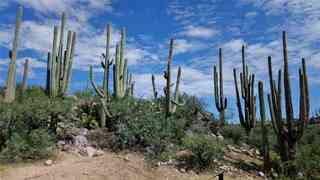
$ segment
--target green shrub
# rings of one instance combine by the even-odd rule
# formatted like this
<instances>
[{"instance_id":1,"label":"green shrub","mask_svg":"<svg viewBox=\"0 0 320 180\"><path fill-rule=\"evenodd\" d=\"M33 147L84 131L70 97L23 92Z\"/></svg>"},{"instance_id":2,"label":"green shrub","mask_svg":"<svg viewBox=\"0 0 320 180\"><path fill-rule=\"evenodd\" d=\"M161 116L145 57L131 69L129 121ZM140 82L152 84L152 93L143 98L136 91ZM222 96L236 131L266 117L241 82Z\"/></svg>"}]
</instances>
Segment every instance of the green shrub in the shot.
<instances>
[{"instance_id":1,"label":"green shrub","mask_svg":"<svg viewBox=\"0 0 320 180\"><path fill-rule=\"evenodd\" d=\"M226 125L228 126L224 126L220 131L221 135L227 140L229 140L233 143L239 145L245 140L246 136L245 132L244 132L243 128L242 128L238 125Z\"/></svg>"},{"instance_id":2,"label":"green shrub","mask_svg":"<svg viewBox=\"0 0 320 180\"><path fill-rule=\"evenodd\" d=\"M307 179L315 179L320 178L320 148L319 144L310 144L306 145L301 145L299 146L297 155L296 164L299 170L302 170L304 174L309 178Z\"/></svg>"},{"instance_id":3,"label":"green shrub","mask_svg":"<svg viewBox=\"0 0 320 180\"><path fill-rule=\"evenodd\" d=\"M207 135L197 134L192 134L184 137L182 147L185 149L191 150L192 154L192 157L188 160L188 164L195 168L199 170L204 170L210 168L214 168L216 164L215 165L215 160L218 160L223 158L223 144L218 141Z\"/></svg>"},{"instance_id":4,"label":"green shrub","mask_svg":"<svg viewBox=\"0 0 320 180\"><path fill-rule=\"evenodd\" d=\"M17 133L13 133L11 137L6 141L5 148L1 151L0 155L0 159L3 161L8 162L15 162L23 160L36 160L44 158L49 156L52 154L54 146L54 140L53 135L48 133L49 132L44 129L36 129L38 130L33 130L29 133L27 134Z\"/></svg>"}]
</instances>

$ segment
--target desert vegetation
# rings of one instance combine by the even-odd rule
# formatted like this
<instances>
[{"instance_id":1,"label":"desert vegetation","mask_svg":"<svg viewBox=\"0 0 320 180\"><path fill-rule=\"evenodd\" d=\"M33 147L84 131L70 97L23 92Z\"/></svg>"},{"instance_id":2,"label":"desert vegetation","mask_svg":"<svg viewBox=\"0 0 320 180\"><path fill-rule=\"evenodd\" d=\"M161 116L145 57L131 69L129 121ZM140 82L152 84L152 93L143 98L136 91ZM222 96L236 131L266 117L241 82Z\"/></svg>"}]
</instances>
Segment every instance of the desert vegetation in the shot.
<instances>
[{"instance_id":1,"label":"desert vegetation","mask_svg":"<svg viewBox=\"0 0 320 180\"><path fill-rule=\"evenodd\" d=\"M134 75L130 73L125 55L126 47L126 28L121 29L120 40L116 46L115 56L111 57L110 48L112 27L109 23L106 27L106 47L105 52L101 52L103 75L102 85L98 85L94 78L93 67L88 68L91 87L85 91L68 94L68 88L72 80L72 66L76 49L77 37L76 32L66 31L67 16L63 13L61 17L61 25L53 27L54 38L52 42L52 51L48 52L46 84L42 87L34 86L28 86L28 68L29 60L25 61L23 80L20 84L16 82L16 61L19 50L19 40L22 22L23 8L19 7L17 13L13 44L12 49L9 53L10 61L6 84L1 88L0 107L0 159L2 163L7 163L45 159L53 156L59 148L56 143L72 141L78 130L84 128L89 130L89 137L96 147L117 152L127 150L144 154L147 160L151 165L155 165L159 162L175 162L170 165L199 173L208 172L215 176L228 171L219 167L229 164L249 171L253 169L259 172L264 172L264 176L277 179L282 179L297 177L311 179L320 178L320 129L317 123L311 124L308 82L308 74L306 61L302 58L301 67L297 70L299 74L300 94L293 94L291 90L286 31L283 32L283 68L278 71L278 79L274 80L272 64L272 57L264 57L268 61L269 75L269 89L260 81L256 83L255 74L250 72L245 57L245 46L242 47L242 71L239 75L236 69L233 69L236 104L238 114L239 124L231 124L226 121L225 112L230 105L229 97L224 96L223 65L223 51L219 48L219 66L213 65L212 95L214 96L216 109L219 113L219 118L215 118L212 113L207 112L205 105L197 97L186 94L180 91L180 84L183 73L183 68L179 67L177 77L172 76L172 63L174 59L174 39L171 39L168 48L168 58L163 77L166 83L162 97L157 91L157 80L154 76L150 77L150 83L153 87L153 99L143 99L135 97L135 90ZM256 157L261 163L251 164L244 162L229 162L225 157L230 149L240 149L244 147L257 150ZM292 102L292 96L299 96L300 101L298 105ZM293 106L298 106L300 111L294 115ZM65 45L64 34L68 34Z\"/></svg>"}]
</instances>

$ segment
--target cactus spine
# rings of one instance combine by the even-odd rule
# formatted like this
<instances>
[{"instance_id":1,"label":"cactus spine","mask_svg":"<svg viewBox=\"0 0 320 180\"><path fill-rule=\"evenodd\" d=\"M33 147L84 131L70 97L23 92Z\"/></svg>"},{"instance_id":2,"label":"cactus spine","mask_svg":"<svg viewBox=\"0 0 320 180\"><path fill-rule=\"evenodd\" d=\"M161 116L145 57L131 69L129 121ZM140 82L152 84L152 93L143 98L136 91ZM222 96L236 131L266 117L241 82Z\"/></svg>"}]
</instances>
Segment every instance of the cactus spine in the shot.
<instances>
[{"instance_id":1,"label":"cactus spine","mask_svg":"<svg viewBox=\"0 0 320 180\"><path fill-rule=\"evenodd\" d=\"M223 126L225 123L225 111L227 107L227 98L224 97L223 88L223 77L222 60L223 62L222 55L222 50L220 47L219 52L219 76L218 74L216 66L214 66L214 88L215 104L217 109L220 114L220 126Z\"/></svg>"},{"instance_id":2,"label":"cactus spine","mask_svg":"<svg viewBox=\"0 0 320 180\"><path fill-rule=\"evenodd\" d=\"M278 87L276 87L276 83L273 79L272 74L272 70L271 57L268 58L270 83L271 91L268 97L271 118L272 120L273 128L277 136L280 147L279 149L282 161L285 162L291 161L295 159L297 142L299 141L303 134L304 129L308 122L309 118L309 111L310 109L309 98L308 81L306 69L305 59L302 59L302 66L299 70L300 97L300 112L299 119L295 121L294 117L292 101L291 92L288 63L287 38L286 32L284 30L282 40L283 40L284 70L283 74L284 76L283 83L284 87L285 105L286 123L284 123L282 118L281 101L281 71L279 71L279 76ZM295 173L295 169L292 165L288 170L289 174Z\"/></svg>"},{"instance_id":3,"label":"cactus spine","mask_svg":"<svg viewBox=\"0 0 320 180\"><path fill-rule=\"evenodd\" d=\"M7 77L5 93L4 98L4 102L10 103L14 101L15 100L16 82L16 69L17 51L19 43L19 36L21 29L22 20L23 12L23 7L21 6L19 6L16 17L15 31L14 35L14 39L12 47L12 51L11 49L9 56L10 58L10 62L8 72L8 77Z\"/></svg>"},{"instance_id":4,"label":"cactus spine","mask_svg":"<svg viewBox=\"0 0 320 180\"><path fill-rule=\"evenodd\" d=\"M60 38L59 35L59 27L57 26L54 27L54 37L53 41L52 52L48 54L47 77L47 91L50 97L63 96L65 95L68 89L69 83L71 78L73 59L74 55L74 51L76 40L76 32L68 31L66 48L64 51L64 34L65 30L66 16L63 12L61 19ZM59 45L58 43L59 40Z\"/></svg>"},{"instance_id":5,"label":"cactus spine","mask_svg":"<svg viewBox=\"0 0 320 180\"><path fill-rule=\"evenodd\" d=\"M27 88L27 83L29 71L29 61L30 60L26 59L24 64L24 68L23 77L21 88L21 93L23 94Z\"/></svg>"},{"instance_id":6,"label":"cactus spine","mask_svg":"<svg viewBox=\"0 0 320 180\"><path fill-rule=\"evenodd\" d=\"M250 135L251 129L255 127L256 121L256 97L254 94L254 89L255 75L253 74L249 75L248 67L245 61L245 57L244 46L242 46L242 68L243 72L240 75L241 92L241 96L244 102L244 111L243 113L238 86L237 74L236 69L233 69L234 75L234 79L236 94L237 103L237 107L239 115L240 124L245 130L248 136Z\"/></svg>"},{"instance_id":7,"label":"cactus spine","mask_svg":"<svg viewBox=\"0 0 320 180\"><path fill-rule=\"evenodd\" d=\"M264 163L264 172L267 173L269 172L270 168L270 160L269 147L268 130L265 123L266 121L265 106L264 95L264 91L263 82L259 81L258 85L259 95L260 114L261 121L262 137L262 151Z\"/></svg>"}]
</instances>

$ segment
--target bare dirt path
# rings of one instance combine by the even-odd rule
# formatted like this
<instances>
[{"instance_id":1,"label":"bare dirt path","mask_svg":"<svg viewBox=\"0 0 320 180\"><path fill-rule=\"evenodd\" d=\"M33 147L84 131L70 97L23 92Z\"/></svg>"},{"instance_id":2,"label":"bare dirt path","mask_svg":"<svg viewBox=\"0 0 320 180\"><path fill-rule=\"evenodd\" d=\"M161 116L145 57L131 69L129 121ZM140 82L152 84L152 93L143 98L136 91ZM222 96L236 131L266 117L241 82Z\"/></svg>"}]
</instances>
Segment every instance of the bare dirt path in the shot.
<instances>
[{"instance_id":1,"label":"bare dirt path","mask_svg":"<svg viewBox=\"0 0 320 180\"><path fill-rule=\"evenodd\" d=\"M8 167L3 167L0 173L0 180L211 180L216 179L211 176L203 175L198 175L194 173L180 173L177 169L170 167L164 167L152 168L147 166L141 155L133 154L122 154L120 155L113 153L106 152L103 156L92 158L83 157L73 154L59 153L52 166L45 166L43 162L39 162L31 164L16 165ZM227 177L224 179L248 179L248 177L229 178Z\"/></svg>"}]
</instances>

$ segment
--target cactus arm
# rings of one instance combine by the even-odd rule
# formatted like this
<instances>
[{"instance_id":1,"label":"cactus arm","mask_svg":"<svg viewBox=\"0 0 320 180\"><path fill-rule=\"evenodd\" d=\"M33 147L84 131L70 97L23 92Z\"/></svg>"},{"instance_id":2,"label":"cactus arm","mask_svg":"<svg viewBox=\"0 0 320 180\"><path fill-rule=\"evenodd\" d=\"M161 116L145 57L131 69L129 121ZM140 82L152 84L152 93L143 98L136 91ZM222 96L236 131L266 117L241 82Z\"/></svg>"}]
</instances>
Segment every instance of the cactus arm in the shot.
<instances>
[{"instance_id":1,"label":"cactus arm","mask_svg":"<svg viewBox=\"0 0 320 180\"><path fill-rule=\"evenodd\" d=\"M242 109L240 98L239 90L238 87L237 76L236 69L233 69L234 79L235 88L236 94L236 102L238 110L239 116L239 120L242 125L246 124L245 123L243 114Z\"/></svg>"},{"instance_id":2,"label":"cactus arm","mask_svg":"<svg viewBox=\"0 0 320 180\"><path fill-rule=\"evenodd\" d=\"M180 95L179 91L181 76L181 68L179 65L177 76L176 85L174 95L174 102L178 102L179 100ZM176 110L176 103L174 103L172 107L172 112L175 112Z\"/></svg>"},{"instance_id":3,"label":"cactus arm","mask_svg":"<svg viewBox=\"0 0 320 180\"><path fill-rule=\"evenodd\" d=\"M103 67L104 71L103 86L104 93L105 93L108 98L109 96L109 91L108 87L109 81L109 63L110 51L111 39L112 29L111 24L109 24L107 25L106 40L106 50L104 60L105 67Z\"/></svg>"},{"instance_id":4,"label":"cactus arm","mask_svg":"<svg viewBox=\"0 0 320 180\"><path fill-rule=\"evenodd\" d=\"M95 91L101 98L105 98L105 95L103 93L98 87L94 81L93 72L93 68L91 65L89 71L89 76L91 84Z\"/></svg>"}]
</instances>

